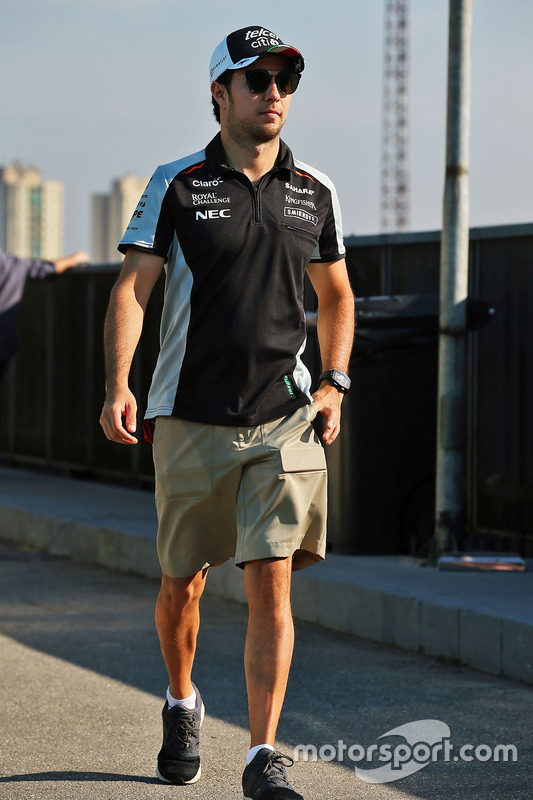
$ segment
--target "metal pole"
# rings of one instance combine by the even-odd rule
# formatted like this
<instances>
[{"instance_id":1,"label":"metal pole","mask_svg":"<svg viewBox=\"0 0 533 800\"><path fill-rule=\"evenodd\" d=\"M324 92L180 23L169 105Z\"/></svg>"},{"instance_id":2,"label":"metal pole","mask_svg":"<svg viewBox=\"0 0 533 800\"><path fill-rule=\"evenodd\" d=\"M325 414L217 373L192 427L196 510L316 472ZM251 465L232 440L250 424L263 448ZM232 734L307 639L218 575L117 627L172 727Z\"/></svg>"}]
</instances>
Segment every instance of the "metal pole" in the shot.
<instances>
[{"instance_id":1,"label":"metal pole","mask_svg":"<svg viewBox=\"0 0 533 800\"><path fill-rule=\"evenodd\" d=\"M469 176L470 98L472 0L450 0L449 13L449 37L446 164L440 275L440 311L436 499L435 541L437 556L457 545L457 535L464 529L463 494L466 402L466 357L469 231Z\"/></svg>"}]
</instances>

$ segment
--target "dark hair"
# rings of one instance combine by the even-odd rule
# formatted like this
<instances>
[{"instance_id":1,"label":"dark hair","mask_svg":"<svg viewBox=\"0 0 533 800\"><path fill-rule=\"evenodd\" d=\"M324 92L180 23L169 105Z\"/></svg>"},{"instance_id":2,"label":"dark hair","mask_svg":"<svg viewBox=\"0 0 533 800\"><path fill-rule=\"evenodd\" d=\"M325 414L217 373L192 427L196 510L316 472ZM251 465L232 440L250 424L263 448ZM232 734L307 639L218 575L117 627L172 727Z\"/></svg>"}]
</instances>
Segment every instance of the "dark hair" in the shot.
<instances>
[{"instance_id":1,"label":"dark hair","mask_svg":"<svg viewBox=\"0 0 533 800\"><path fill-rule=\"evenodd\" d=\"M216 80L217 83L219 83L228 89L231 84L233 76L233 70L225 70ZM211 96L211 100L213 108L213 113L217 122L220 124L220 109L219 105L213 96Z\"/></svg>"}]
</instances>

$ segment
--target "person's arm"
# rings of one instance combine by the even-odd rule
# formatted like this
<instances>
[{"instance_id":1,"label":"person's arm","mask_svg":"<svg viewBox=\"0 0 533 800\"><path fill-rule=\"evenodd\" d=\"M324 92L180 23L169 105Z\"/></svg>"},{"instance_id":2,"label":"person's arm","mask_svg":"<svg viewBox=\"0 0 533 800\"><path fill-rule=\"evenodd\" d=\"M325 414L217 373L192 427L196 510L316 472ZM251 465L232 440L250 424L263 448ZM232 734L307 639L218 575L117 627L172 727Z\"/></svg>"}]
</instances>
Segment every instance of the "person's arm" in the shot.
<instances>
[{"instance_id":1,"label":"person's arm","mask_svg":"<svg viewBox=\"0 0 533 800\"><path fill-rule=\"evenodd\" d=\"M108 440L124 444L136 444L137 440L132 434L136 429L137 402L129 387L128 380L133 356L141 334L145 309L153 288L161 272L165 258L130 248L126 254L118 280L112 290L104 328L104 340L106 371L106 397L100 418L100 423ZM122 414L126 417L126 429L122 423Z\"/></svg>"},{"instance_id":2,"label":"person's arm","mask_svg":"<svg viewBox=\"0 0 533 800\"><path fill-rule=\"evenodd\" d=\"M325 263L312 263L308 265L307 272L318 298L318 307L317 330L323 371L337 369L347 373L353 344L355 327L354 298L347 273L345 259L333 262ZM343 394L324 379L312 397L326 421L326 427L322 437L326 444L331 444L338 436L340 429L341 406Z\"/></svg>"}]
</instances>

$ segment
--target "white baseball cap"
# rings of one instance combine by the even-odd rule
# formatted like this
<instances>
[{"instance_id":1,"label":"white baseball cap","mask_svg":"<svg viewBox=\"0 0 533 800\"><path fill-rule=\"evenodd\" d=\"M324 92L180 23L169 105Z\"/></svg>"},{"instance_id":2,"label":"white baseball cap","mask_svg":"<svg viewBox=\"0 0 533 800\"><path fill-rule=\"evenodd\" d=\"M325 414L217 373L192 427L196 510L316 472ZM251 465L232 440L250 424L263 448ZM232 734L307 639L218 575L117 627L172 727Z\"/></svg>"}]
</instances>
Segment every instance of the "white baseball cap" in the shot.
<instances>
[{"instance_id":1,"label":"white baseball cap","mask_svg":"<svg viewBox=\"0 0 533 800\"><path fill-rule=\"evenodd\" d=\"M293 46L283 43L276 34L260 26L249 26L228 34L215 50L211 58L209 70L210 82L216 81L221 74L226 71L248 66L261 57L270 53L280 54L288 58L293 62L291 66L298 73L303 71L305 63L301 53Z\"/></svg>"}]
</instances>

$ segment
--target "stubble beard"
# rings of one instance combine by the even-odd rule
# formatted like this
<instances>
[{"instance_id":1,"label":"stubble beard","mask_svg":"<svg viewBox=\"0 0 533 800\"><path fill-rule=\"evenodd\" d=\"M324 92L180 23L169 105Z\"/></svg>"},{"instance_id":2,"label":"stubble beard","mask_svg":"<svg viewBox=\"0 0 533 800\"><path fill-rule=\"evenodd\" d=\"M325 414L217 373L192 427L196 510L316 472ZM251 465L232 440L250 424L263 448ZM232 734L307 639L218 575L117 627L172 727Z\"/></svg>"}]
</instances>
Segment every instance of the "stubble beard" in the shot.
<instances>
[{"instance_id":1,"label":"stubble beard","mask_svg":"<svg viewBox=\"0 0 533 800\"><path fill-rule=\"evenodd\" d=\"M284 120L279 119L278 124L265 125L251 120L236 120L234 114L231 99L230 100L230 111L228 115L227 124L228 134L235 140L244 144L266 144L278 138L284 125Z\"/></svg>"}]
</instances>

